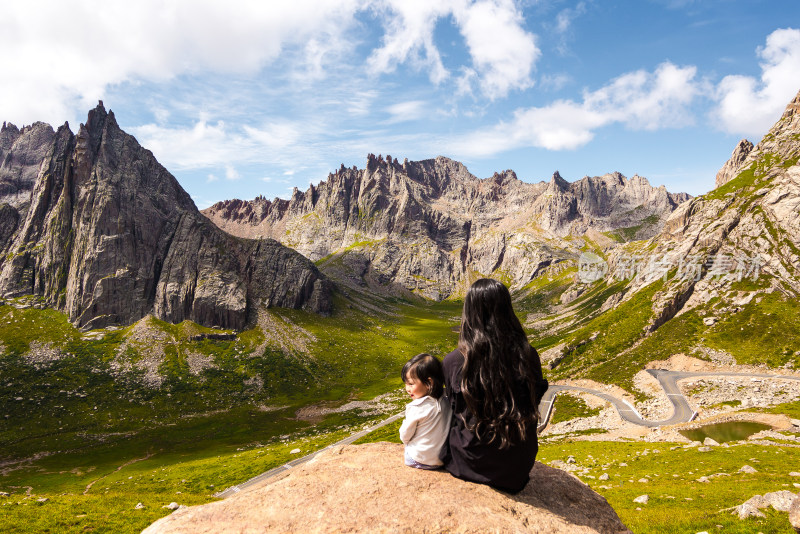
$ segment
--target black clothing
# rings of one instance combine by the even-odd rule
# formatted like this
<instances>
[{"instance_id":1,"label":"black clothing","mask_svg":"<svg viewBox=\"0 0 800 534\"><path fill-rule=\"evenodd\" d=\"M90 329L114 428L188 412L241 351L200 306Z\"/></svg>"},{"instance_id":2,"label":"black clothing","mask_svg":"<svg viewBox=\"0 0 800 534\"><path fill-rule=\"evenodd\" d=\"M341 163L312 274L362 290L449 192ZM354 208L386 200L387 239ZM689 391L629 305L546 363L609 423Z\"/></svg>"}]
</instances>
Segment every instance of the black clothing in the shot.
<instances>
[{"instance_id":1,"label":"black clothing","mask_svg":"<svg viewBox=\"0 0 800 534\"><path fill-rule=\"evenodd\" d=\"M441 457L445 469L455 477L492 486L498 489L512 493L520 492L526 485L538 451L538 441L535 426L528 431L526 440L501 450L498 440L490 444L482 442L467 428L474 420L461 391L461 372L465 358L458 349L446 355L443 361L445 380L445 394L451 406L453 414L447 444L442 450ZM523 411L532 410L528 386L521 383L515 398ZM540 369L535 389L537 404L548 387L548 382L542 377ZM531 346L534 357L538 360L539 356Z\"/></svg>"}]
</instances>

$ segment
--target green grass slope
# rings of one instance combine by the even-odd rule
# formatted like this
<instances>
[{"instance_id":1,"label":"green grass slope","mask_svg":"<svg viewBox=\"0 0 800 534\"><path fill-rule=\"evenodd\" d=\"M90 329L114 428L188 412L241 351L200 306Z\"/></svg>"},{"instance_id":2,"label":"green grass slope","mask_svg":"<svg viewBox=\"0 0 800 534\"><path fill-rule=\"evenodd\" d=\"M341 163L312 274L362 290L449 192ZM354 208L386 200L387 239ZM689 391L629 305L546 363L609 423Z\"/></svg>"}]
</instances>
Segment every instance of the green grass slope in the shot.
<instances>
[{"instance_id":1,"label":"green grass slope","mask_svg":"<svg viewBox=\"0 0 800 534\"><path fill-rule=\"evenodd\" d=\"M149 318L124 329L83 333L71 326L63 314L18 301L0 307L0 491L10 494L0 498L0 532L69 532L106 531L135 532L169 511L161 507L173 501L188 505L213 500L213 493L297 457L289 451L299 448L304 454L325 446L402 408L404 398L394 395L372 405L336 411L345 402L366 400L400 388L399 368L414 354L425 351L441 356L456 346L460 303L409 305L399 301L381 301L381 312L362 310L356 303L340 297L335 315L327 318L295 310L269 310L268 328L257 325L231 339L197 339L200 334L227 334L188 323L173 325Z\"/></svg>"}]
</instances>

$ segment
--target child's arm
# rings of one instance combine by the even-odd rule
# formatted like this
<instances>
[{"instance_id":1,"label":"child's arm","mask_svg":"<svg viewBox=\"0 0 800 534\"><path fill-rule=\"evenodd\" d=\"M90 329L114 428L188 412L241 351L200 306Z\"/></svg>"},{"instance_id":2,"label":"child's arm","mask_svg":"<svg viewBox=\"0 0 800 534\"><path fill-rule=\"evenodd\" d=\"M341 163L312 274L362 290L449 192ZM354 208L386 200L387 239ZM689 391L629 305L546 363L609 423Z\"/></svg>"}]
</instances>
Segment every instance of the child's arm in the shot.
<instances>
[{"instance_id":1,"label":"child's arm","mask_svg":"<svg viewBox=\"0 0 800 534\"><path fill-rule=\"evenodd\" d=\"M412 402L407 405L405 411L405 418L399 430L401 441L405 444L409 443L415 435L418 422L425 417L426 411L420 406Z\"/></svg>"},{"instance_id":2,"label":"child's arm","mask_svg":"<svg viewBox=\"0 0 800 534\"><path fill-rule=\"evenodd\" d=\"M413 419L409 418L408 410L406 410L406 417L401 425L399 432L401 441L406 444L412 439L415 433L417 424L417 419Z\"/></svg>"}]
</instances>

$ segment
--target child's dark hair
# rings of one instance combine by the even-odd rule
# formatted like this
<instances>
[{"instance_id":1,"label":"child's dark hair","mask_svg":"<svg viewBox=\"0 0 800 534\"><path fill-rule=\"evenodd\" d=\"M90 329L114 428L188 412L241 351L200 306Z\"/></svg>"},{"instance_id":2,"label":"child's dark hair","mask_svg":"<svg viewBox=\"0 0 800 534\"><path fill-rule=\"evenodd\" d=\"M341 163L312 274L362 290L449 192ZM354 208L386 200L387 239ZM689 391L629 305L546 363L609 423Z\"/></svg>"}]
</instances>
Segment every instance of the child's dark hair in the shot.
<instances>
[{"instance_id":1,"label":"child's dark hair","mask_svg":"<svg viewBox=\"0 0 800 534\"><path fill-rule=\"evenodd\" d=\"M409 378L415 378L424 384L429 386L429 395L437 400L443 395L444 379L444 374L442 364L438 359L426 353L422 353L415 356L404 365L401 372L401 377L404 383Z\"/></svg>"}]
</instances>

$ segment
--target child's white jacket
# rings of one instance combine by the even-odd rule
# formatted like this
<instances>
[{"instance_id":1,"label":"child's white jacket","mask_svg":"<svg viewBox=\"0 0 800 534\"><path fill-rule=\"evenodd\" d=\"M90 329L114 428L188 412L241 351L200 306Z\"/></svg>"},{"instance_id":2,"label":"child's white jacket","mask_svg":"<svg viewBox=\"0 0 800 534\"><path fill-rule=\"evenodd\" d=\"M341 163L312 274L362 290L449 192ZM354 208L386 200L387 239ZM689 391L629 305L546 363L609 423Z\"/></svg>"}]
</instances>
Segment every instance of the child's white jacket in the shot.
<instances>
[{"instance_id":1,"label":"child's white jacket","mask_svg":"<svg viewBox=\"0 0 800 534\"><path fill-rule=\"evenodd\" d=\"M422 464L434 466L442 465L439 454L447 439L449 431L451 416L451 408L444 395L439 400L428 395L415 400L406 405L405 418L399 430L401 440L406 446L406 451L413 459Z\"/></svg>"}]
</instances>

